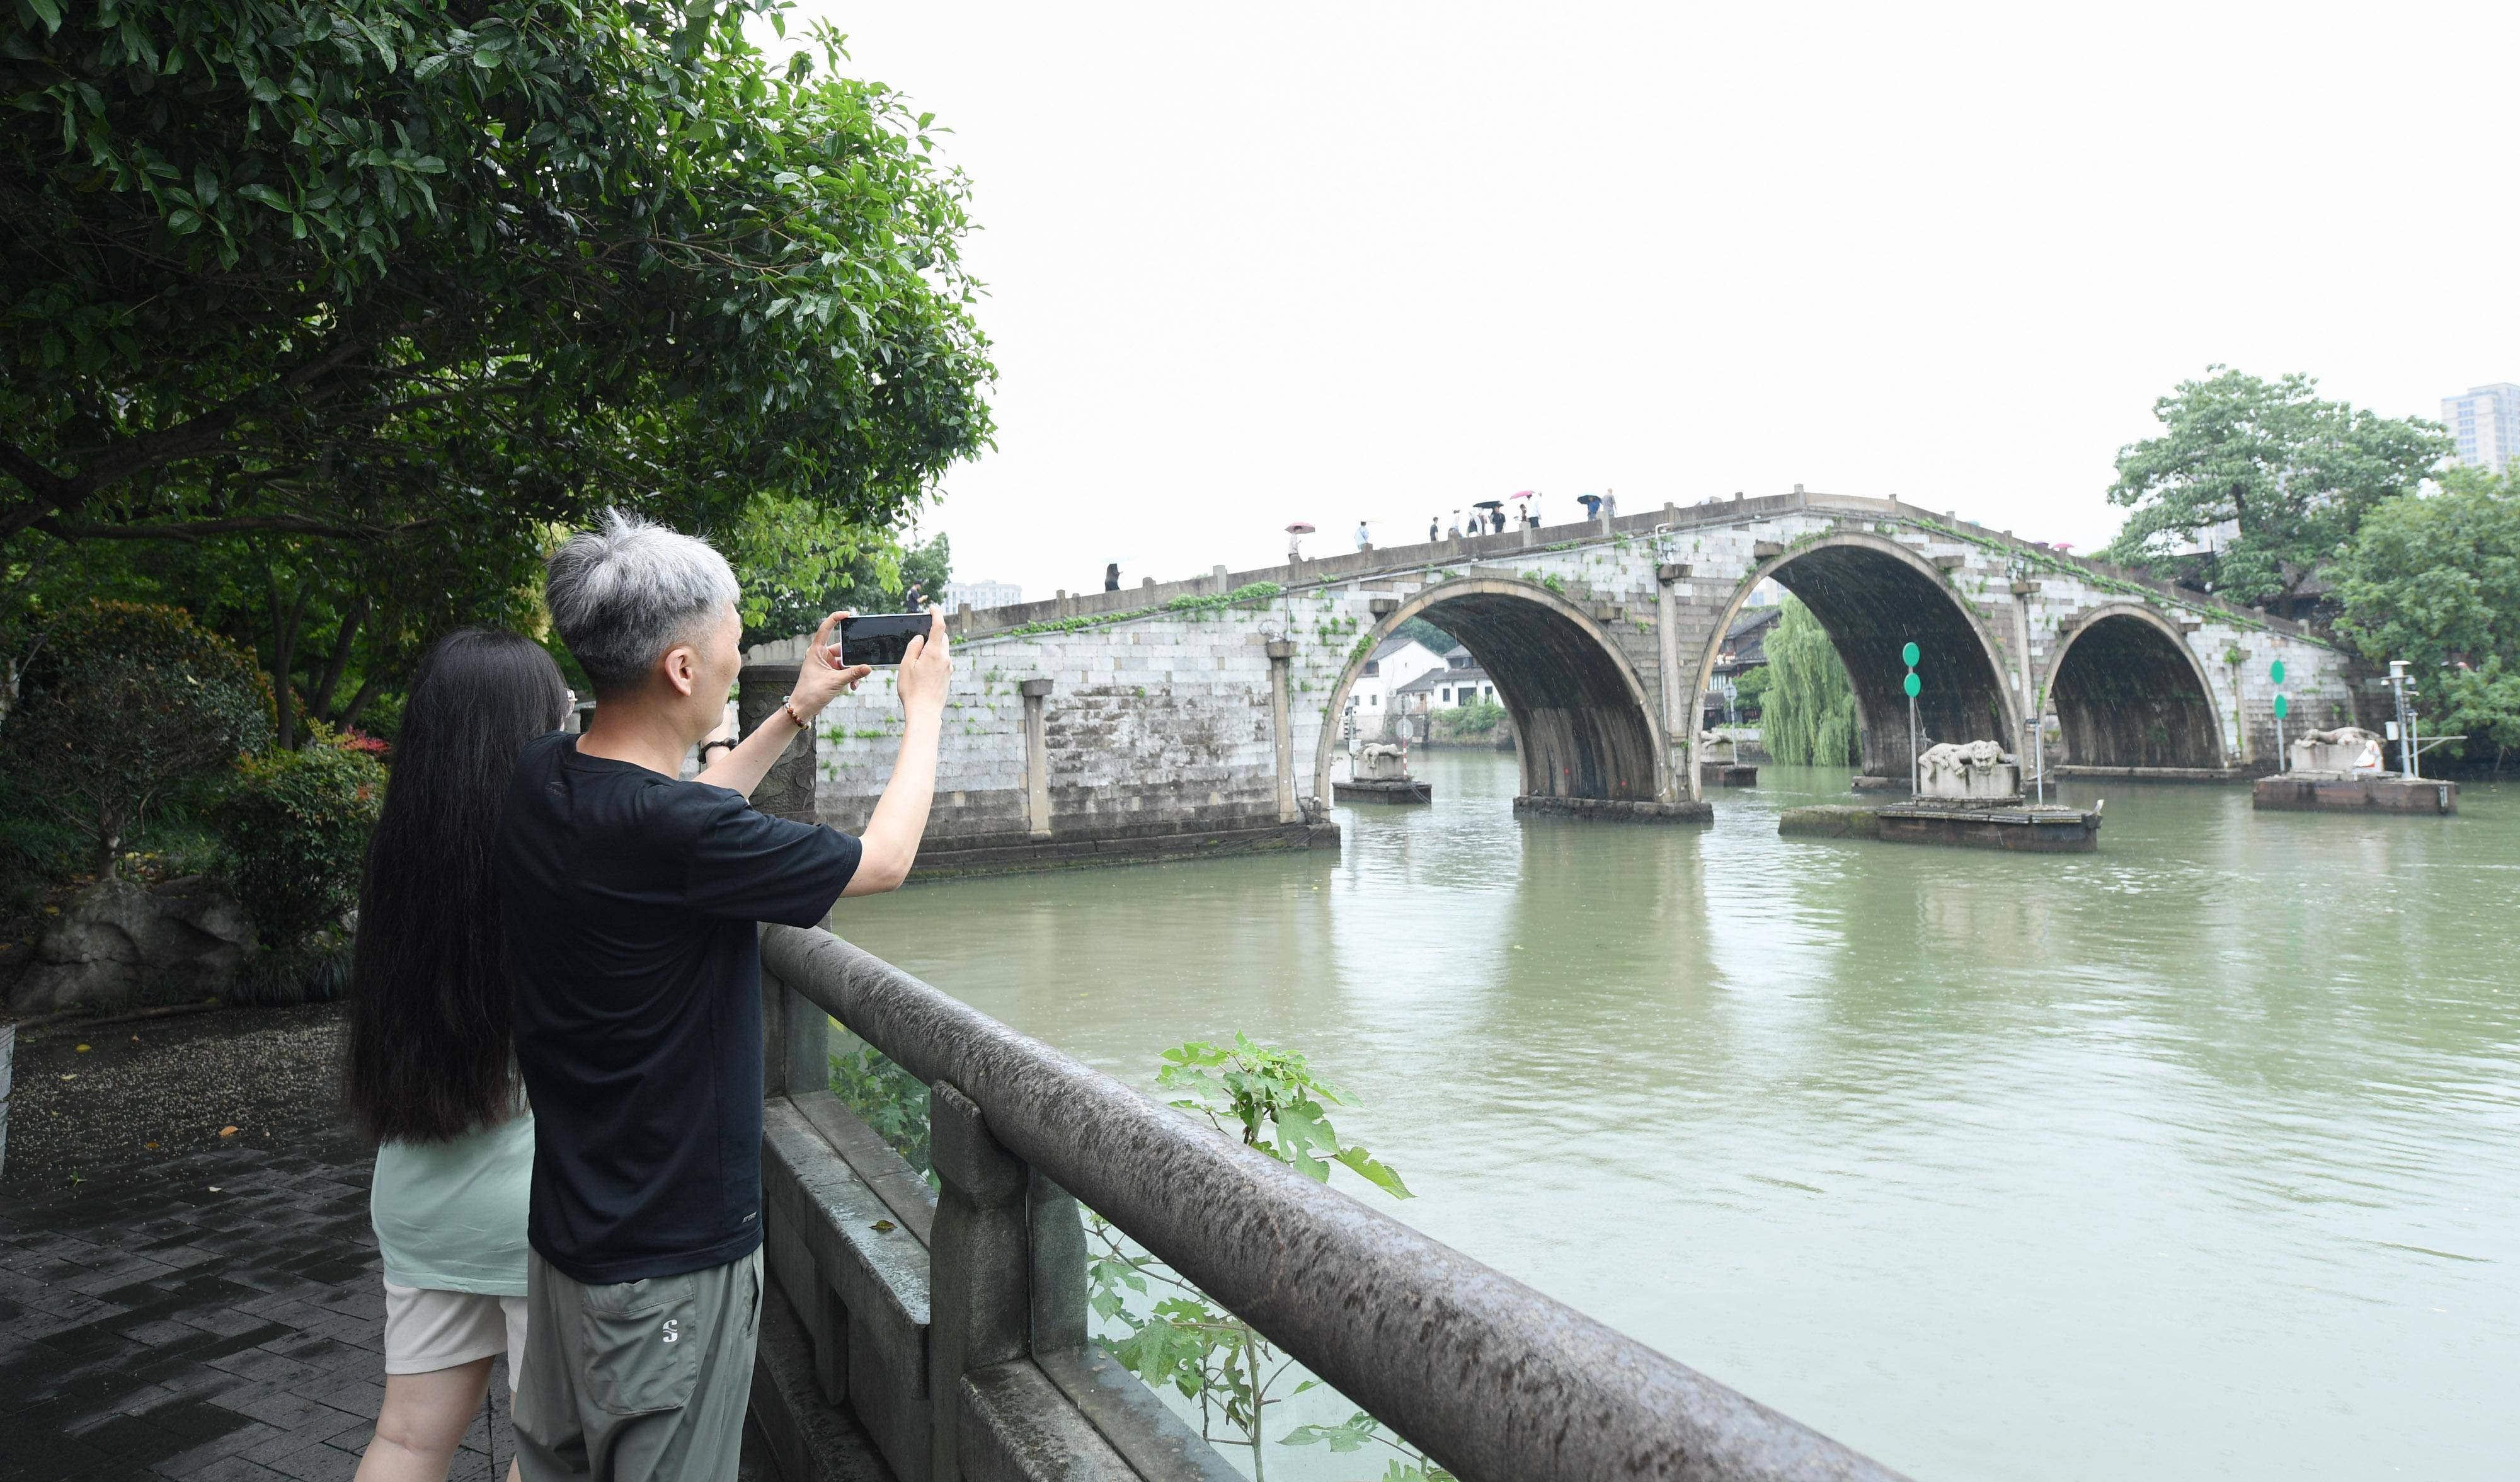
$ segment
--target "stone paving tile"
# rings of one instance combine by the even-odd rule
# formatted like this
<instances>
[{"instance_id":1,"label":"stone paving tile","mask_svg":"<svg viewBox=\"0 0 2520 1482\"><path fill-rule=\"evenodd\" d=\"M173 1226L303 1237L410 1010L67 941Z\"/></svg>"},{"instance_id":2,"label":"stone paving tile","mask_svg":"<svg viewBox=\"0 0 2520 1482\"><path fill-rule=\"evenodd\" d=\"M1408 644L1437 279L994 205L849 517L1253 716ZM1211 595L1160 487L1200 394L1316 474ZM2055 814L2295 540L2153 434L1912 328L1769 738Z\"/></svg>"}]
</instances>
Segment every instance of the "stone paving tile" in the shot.
<instances>
[{"instance_id":1,"label":"stone paving tile","mask_svg":"<svg viewBox=\"0 0 2520 1482\"><path fill-rule=\"evenodd\" d=\"M101 1170L78 1187L0 1197L0 1482L348 1482L371 1434L382 1385L380 1266L368 1226L368 1156L338 1135L321 1135L292 1149L221 1148L121 1173ZM474 1417L452 1466L452 1482L500 1482L514 1454L504 1356L493 1366L494 1415ZM776 1476L748 1424L741 1482Z\"/></svg>"},{"instance_id":2,"label":"stone paving tile","mask_svg":"<svg viewBox=\"0 0 2520 1482\"><path fill-rule=\"evenodd\" d=\"M371 1432L382 1390L382 1286L367 1215L368 1157L344 1138L323 1134L292 1149L217 1148L139 1169L98 1171L78 1186L0 1198L0 1482L346 1482ZM495 1437L476 1419L454 1473L464 1479L484 1475L494 1441L501 1466L514 1452L501 1401Z\"/></svg>"}]
</instances>

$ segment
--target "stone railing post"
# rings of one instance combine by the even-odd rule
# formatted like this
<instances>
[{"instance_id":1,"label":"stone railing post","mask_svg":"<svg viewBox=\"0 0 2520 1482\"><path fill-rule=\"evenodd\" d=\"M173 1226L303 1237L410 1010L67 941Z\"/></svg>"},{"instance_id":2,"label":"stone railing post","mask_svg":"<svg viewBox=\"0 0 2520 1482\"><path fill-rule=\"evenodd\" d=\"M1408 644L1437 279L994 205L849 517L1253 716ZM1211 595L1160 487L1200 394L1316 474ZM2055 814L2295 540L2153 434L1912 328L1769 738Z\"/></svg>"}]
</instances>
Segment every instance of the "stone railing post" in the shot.
<instances>
[{"instance_id":1,"label":"stone railing post","mask_svg":"<svg viewBox=\"0 0 2520 1482\"><path fill-rule=\"evenodd\" d=\"M930 1151L939 1189L930 1240L929 1393L933 1410L931 1482L963 1482L960 1443L964 1413L963 1376L971 1371L1027 1356L1034 1321L1030 1223L1027 1199L1032 1172L990 1135L978 1105L941 1078L930 1086Z\"/></svg>"},{"instance_id":2,"label":"stone railing post","mask_svg":"<svg viewBox=\"0 0 2520 1482\"><path fill-rule=\"evenodd\" d=\"M823 1010L792 991L780 987L764 975L765 1094L771 1097L828 1089L828 1018ZM816 823L817 742L810 729L792 739L752 793L752 805L760 811L805 823ZM797 680L799 665L765 663L744 665L739 675L738 713L740 732L746 736L776 713Z\"/></svg>"},{"instance_id":3,"label":"stone railing post","mask_svg":"<svg viewBox=\"0 0 2520 1482\"><path fill-rule=\"evenodd\" d=\"M1293 764L1288 669L1297 645L1292 640L1277 640L1266 643L1266 651L1271 667L1271 701L1277 776L1277 819L1282 825L1298 819Z\"/></svg>"},{"instance_id":4,"label":"stone railing post","mask_svg":"<svg viewBox=\"0 0 2520 1482\"><path fill-rule=\"evenodd\" d=\"M1055 683L1046 677L1020 681L1019 688L1022 703L1022 738L1024 752L1025 803L1028 831L1034 839L1047 839L1053 831L1049 786L1046 728L1046 697Z\"/></svg>"},{"instance_id":5,"label":"stone railing post","mask_svg":"<svg viewBox=\"0 0 2520 1482\"><path fill-rule=\"evenodd\" d=\"M817 742L810 729L792 739L752 794L752 805L759 811L810 823L815 821ZM778 710L797 680L799 669L795 663L779 664L747 664L740 671L738 708L740 729L746 736Z\"/></svg>"}]
</instances>

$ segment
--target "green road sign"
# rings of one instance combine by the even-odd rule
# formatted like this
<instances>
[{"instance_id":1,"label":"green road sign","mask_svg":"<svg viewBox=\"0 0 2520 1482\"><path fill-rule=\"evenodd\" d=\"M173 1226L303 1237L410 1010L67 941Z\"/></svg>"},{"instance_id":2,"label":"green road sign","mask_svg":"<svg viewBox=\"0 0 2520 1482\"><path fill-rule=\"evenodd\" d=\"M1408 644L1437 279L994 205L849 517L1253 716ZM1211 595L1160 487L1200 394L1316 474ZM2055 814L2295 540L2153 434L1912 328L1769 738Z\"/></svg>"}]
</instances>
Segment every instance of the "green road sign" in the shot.
<instances>
[{"instance_id":1,"label":"green road sign","mask_svg":"<svg viewBox=\"0 0 2520 1482\"><path fill-rule=\"evenodd\" d=\"M1902 655L1904 663L1912 668L1919 661L1920 653L1918 646L1912 642L1905 643Z\"/></svg>"},{"instance_id":2,"label":"green road sign","mask_svg":"<svg viewBox=\"0 0 2520 1482\"><path fill-rule=\"evenodd\" d=\"M2288 717L2288 696L2279 693L2274 696L2273 707L2273 713L2279 720Z\"/></svg>"},{"instance_id":3,"label":"green road sign","mask_svg":"<svg viewBox=\"0 0 2520 1482\"><path fill-rule=\"evenodd\" d=\"M1905 694L1912 699L1920 694L1921 686L1918 676L1912 671L1905 676L1904 683Z\"/></svg>"},{"instance_id":4,"label":"green road sign","mask_svg":"<svg viewBox=\"0 0 2520 1482\"><path fill-rule=\"evenodd\" d=\"M2285 682L2285 667L2282 659L2277 659L2272 662L2271 672L2272 683L2279 686Z\"/></svg>"}]
</instances>

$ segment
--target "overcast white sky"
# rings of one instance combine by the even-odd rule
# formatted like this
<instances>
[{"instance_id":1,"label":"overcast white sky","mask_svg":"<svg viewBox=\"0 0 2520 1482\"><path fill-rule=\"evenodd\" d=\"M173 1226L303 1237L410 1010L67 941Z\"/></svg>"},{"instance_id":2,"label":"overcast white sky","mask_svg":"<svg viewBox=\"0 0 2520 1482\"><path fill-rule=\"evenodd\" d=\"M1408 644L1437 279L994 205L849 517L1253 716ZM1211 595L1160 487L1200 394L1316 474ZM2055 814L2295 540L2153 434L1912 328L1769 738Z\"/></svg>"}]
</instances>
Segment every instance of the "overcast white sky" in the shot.
<instances>
[{"instance_id":1,"label":"overcast white sky","mask_svg":"<svg viewBox=\"0 0 2520 1482\"><path fill-rule=\"evenodd\" d=\"M2520 296L2512 282L2520 5L1906 7L1282 3L1266 7L805 0L849 34L856 72L900 86L954 131L946 149L976 185L969 261L990 287L981 321L996 342L998 451L954 472L924 526L952 534L957 576L1018 581L1030 597L1093 588L1115 559L1128 584L1276 561L1291 519L1319 524L1311 549L1345 550L1362 516L1384 544L1422 538L1428 513L1536 487L1556 523L1581 493L1615 487L1623 509L1789 488L1900 497L2034 538L2100 544L2121 516L2103 498L2117 448L2149 432L2153 400L2210 363L2319 376L2325 391L2393 415L2436 416L2444 393L2520 377Z\"/></svg>"}]
</instances>

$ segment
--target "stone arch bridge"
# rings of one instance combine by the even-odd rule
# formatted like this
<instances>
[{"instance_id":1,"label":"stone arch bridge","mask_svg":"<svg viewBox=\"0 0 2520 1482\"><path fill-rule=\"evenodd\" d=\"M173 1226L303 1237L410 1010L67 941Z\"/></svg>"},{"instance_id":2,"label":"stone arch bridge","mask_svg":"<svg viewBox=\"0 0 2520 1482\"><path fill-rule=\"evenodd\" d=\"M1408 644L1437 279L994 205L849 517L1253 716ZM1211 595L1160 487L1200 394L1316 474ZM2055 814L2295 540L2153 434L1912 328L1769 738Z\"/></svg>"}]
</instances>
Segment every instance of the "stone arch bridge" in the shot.
<instances>
[{"instance_id":1,"label":"stone arch bridge","mask_svg":"<svg viewBox=\"0 0 2520 1482\"><path fill-rule=\"evenodd\" d=\"M1799 493L1662 509L1611 519L1331 556L1282 566L957 614L958 690L946 716L937 801L922 870L991 869L1088 857L1123 857L1295 845L1335 837L1326 806L1343 708L1368 652L1408 616L1422 615L1458 637L1492 677L1514 724L1522 775L1516 808L1634 818L1704 818L1707 813L1691 753L1700 702L1728 628L1759 582L1772 578L1807 604L1833 639L1858 691L1865 771L1904 778L1911 758L1901 646L1918 644L1925 741L1991 740L2026 753L2041 698L2057 723L2048 763L2170 777L2242 777L2273 768L2272 659L2285 660L2295 727L2351 720L2350 657L2293 623L1890 500ZM816 771L816 808L835 827L861 828L890 767L899 710L879 678L827 712L813 749L782 764ZM774 705L799 649L793 641L753 651L747 710Z\"/></svg>"}]
</instances>

